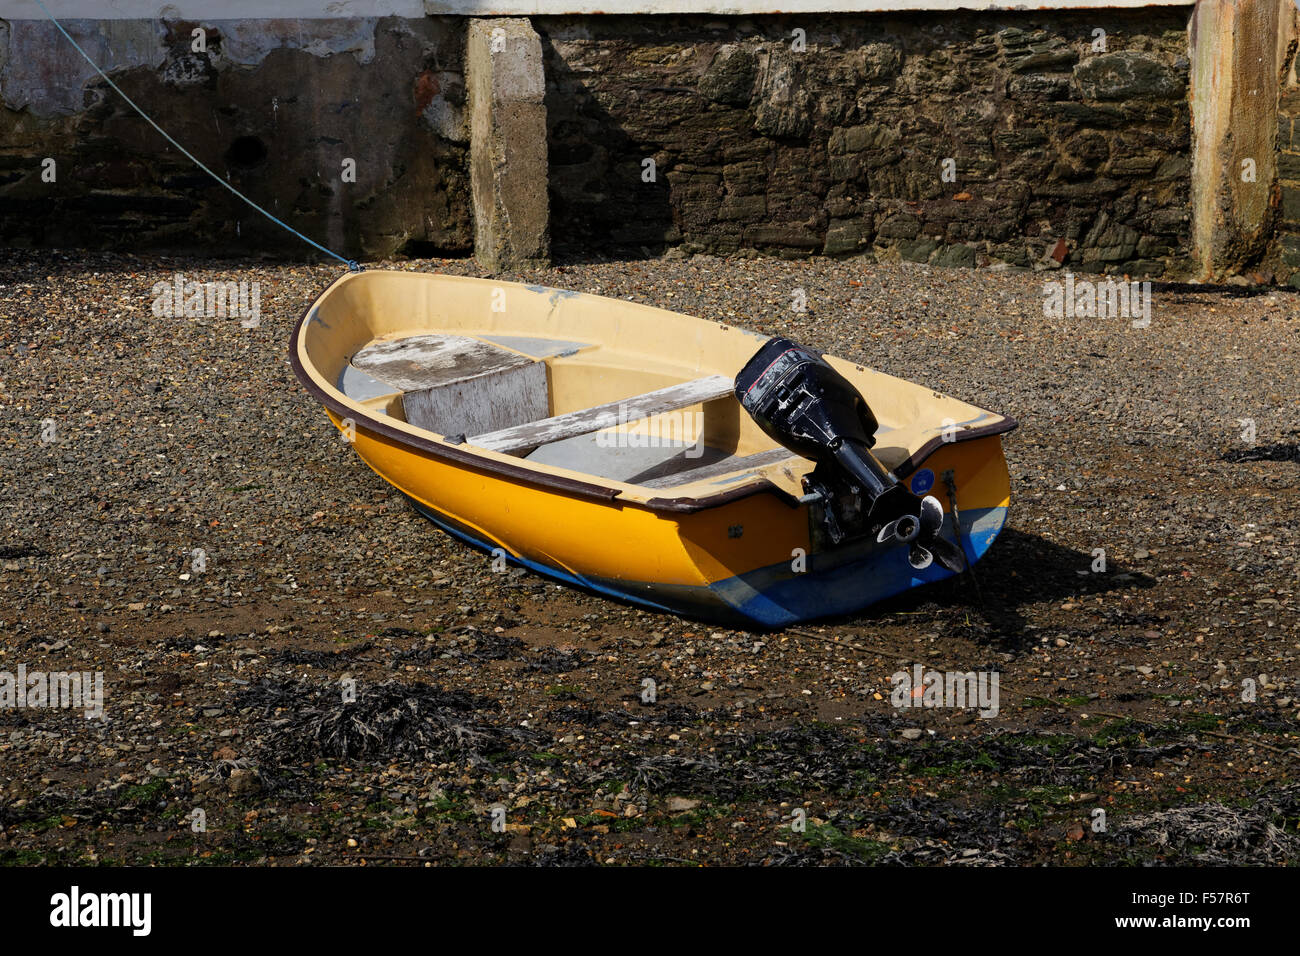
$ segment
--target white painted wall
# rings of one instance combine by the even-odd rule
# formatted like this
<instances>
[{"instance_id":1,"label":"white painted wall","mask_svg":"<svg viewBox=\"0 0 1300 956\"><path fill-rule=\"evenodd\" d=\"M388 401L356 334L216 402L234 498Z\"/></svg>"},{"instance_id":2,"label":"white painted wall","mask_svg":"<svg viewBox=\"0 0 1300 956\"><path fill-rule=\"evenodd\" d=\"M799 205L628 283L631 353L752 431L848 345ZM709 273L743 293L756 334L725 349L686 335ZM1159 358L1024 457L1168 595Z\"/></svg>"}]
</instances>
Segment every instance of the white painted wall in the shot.
<instances>
[{"instance_id":1,"label":"white painted wall","mask_svg":"<svg viewBox=\"0 0 1300 956\"><path fill-rule=\"evenodd\" d=\"M384 16L422 17L426 14L421 0L41 0L51 13L59 19L156 19L206 21L248 19L324 19ZM0 0L0 19L47 19L45 15L33 0Z\"/></svg>"},{"instance_id":2,"label":"white painted wall","mask_svg":"<svg viewBox=\"0 0 1300 956\"><path fill-rule=\"evenodd\" d=\"M747 15L770 13L787 13L992 10L1022 10L1092 8L1139 8L1147 6L1192 6L1192 0L1022 0L648 0L500 0L425 0L425 9L432 14L512 15L607 14L678 14L693 13Z\"/></svg>"},{"instance_id":3,"label":"white painted wall","mask_svg":"<svg viewBox=\"0 0 1300 956\"><path fill-rule=\"evenodd\" d=\"M323 19L380 16L420 17L428 14L479 15L526 15L612 13L681 13L732 14L980 10L1106 8L1191 5L1191 0L980 0L42 0L56 17L71 19L183 19L194 20L275 19ZM45 15L33 0L0 0L0 20L45 19Z\"/></svg>"}]
</instances>

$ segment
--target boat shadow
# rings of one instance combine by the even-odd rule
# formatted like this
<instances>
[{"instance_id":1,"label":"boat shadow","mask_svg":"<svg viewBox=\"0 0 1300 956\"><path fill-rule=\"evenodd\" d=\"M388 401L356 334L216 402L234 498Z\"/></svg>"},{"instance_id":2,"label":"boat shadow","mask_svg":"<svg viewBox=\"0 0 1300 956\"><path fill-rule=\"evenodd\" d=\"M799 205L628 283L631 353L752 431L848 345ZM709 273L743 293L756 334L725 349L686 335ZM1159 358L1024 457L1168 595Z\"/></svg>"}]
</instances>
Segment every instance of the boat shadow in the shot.
<instances>
[{"instance_id":1,"label":"boat shadow","mask_svg":"<svg viewBox=\"0 0 1300 956\"><path fill-rule=\"evenodd\" d=\"M1134 588L1150 588L1157 580L1128 566L1109 560L1104 571L1092 571L1093 554L1066 547L1037 535L1007 527L972 572L909 591L879 603L862 612L819 622L864 626L898 614L959 612L968 622L973 616L978 620L961 628L970 636L1009 651L1018 651L1038 642L1042 632L1029 629L1023 610L1028 606L1085 599L1092 595Z\"/></svg>"},{"instance_id":2,"label":"boat shadow","mask_svg":"<svg viewBox=\"0 0 1300 956\"><path fill-rule=\"evenodd\" d=\"M1300 442L1291 441L1259 445L1244 449L1235 449L1223 452L1220 457L1221 461L1232 463L1259 462L1300 462Z\"/></svg>"}]
</instances>

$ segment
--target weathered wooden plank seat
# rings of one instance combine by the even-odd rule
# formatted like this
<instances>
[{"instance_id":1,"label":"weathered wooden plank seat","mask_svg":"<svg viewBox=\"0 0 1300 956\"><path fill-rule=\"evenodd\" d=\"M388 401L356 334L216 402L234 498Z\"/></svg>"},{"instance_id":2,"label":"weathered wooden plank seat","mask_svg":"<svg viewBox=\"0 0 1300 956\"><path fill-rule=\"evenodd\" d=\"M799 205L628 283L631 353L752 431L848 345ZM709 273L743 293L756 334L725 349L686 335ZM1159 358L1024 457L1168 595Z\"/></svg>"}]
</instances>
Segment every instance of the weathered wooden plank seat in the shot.
<instances>
[{"instance_id":1,"label":"weathered wooden plank seat","mask_svg":"<svg viewBox=\"0 0 1300 956\"><path fill-rule=\"evenodd\" d=\"M534 359L468 336L430 333L372 342L352 357L351 364L379 381L389 383L401 392L411 392L463 382L484 375L536 364Z\"/></svg>"},{"instance_id":2,"label":"weathered wooden plank seat","mask_svg":"<svg viewBox=\"0 0 1300 956\"><path fill-rule=\"evenodd\" d=\"M558 441L725 397L733 393L733 381L727 376L713 375L593 407L521 424L469 437L468 444L507 454L518 454Z\"/></svg>"},{"instance_id":3,"label":"weathered wooden plank seat","mask_svg":"<svg viewBox=\"0 0 1300 956\"><path fill-rule=\"evenodd\" d=\"M344 392L354 398L401 390L405 421L440 434L461 434L516 425L545 415L548 409L547 378L545 362L469 336L431 333L373 342L355 354L341 380Z\"/></svg>"},{"instance_id":4,"label":"weathered wooden plank seat","mask_svg":"<svg viewBox=\"0 0 1300 956\"><path fill-rule=\"evenodd\" d=\"M695 482L734 475L739 478L765 467L787 461L799 461L799 457L784 448L778 448L745 456L730 456L721 460L692 468L682 469L670 474L635 482L647 488L664 489Z\"/></svg>"}]
</instances>

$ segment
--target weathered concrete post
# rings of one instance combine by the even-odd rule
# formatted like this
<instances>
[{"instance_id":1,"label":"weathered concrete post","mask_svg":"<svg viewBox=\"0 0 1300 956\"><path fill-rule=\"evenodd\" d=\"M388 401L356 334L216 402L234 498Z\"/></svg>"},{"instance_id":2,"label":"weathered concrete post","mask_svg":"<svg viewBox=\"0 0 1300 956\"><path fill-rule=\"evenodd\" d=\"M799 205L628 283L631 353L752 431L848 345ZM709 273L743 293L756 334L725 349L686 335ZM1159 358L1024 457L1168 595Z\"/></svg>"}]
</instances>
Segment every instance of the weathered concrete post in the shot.
<instances>
[{"instance_id":1,"label":"weathered concrete post","mask_svg":"<svg viewBox=\"0 0 1300 956\"><path fill-rule=\"evenodd\" d=\"M470 119L471 183L475 225L475 256L484 268L493 271L549 264L548 166L544 71L540 40L526 18L485 18L470 20L467 41L466 66Z\"/></svg>"},{"instance_id":2,"label":"weathered concrete post","mask_svg":"<svg viewBox=\"0 0 1300 956\"><path fill-rule=\"evenodd\" d=\"M1294 0L1198 0L1191 21L1193 145L1192 196L1193 244L1201 278L1218 280L1260 260L1273 233L1276 213L1272 188L1277 172L1276 142L1280 71L1296 26Z\"/></svg>"}]
</instances>

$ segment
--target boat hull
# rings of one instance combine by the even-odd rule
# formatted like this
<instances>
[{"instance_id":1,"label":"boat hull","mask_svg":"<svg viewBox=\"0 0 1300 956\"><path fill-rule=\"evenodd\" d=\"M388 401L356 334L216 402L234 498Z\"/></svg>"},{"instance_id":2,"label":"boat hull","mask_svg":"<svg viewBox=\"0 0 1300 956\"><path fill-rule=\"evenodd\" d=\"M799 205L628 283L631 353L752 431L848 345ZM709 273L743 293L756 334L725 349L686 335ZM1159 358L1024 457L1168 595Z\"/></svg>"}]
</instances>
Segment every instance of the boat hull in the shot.
<instances>
[{"instance_id":1,"label":"boat hull","mask_svg":"<svg viewBox=\"0 0 1300 956\"><path fill-rule=\"evenodd\" d=\"M921 572L912 568L901 548L859 555L839 562L812 562L812 567L799 574L791 573L790 561L727 578L703 586L676 585L579 574L506 553L506 561L564 584L607 597L627 601L650 610L679 614L723 625L775 629L814 619L852 614L915 587L952 577L952 573L936 563ZM961 513L962 538L967 559L973 563L985 554L1006 523L1006 506ZM418 513L454 537L485 552L494 552L496 548L440 513L413 499L408 499ZM945 534L951 534L952 520L945 522Z\"/></svg>"},{"instance_id":2,"label":"boat hull","mask_svg":"<svg viewBox=\"0 0 1300 956\"><path fill-rule=\"evenodd\" d=\"M492 474L432 461L383 436L358 429L353 443L358 454L376 473L402 493L420 515L467 544L556 581L651 609L734 626L776 628L818 618L851 614L907 590L953 576L936 563L919 572L909 565L905 549L858 541L819 551L812 536L807 505L792 505L774 495L754 495L691 513L660 513L616 500L606 501L500 478ZM941 475L950 470L955 477L960 519L958 540L972 565L987 552L1005 524L1009 503L1009 480L998 435L944 445L902 478L919 492L932 491L945 505L944 535L953 541L954 523Z\"/></svg>"}]
</instances>

